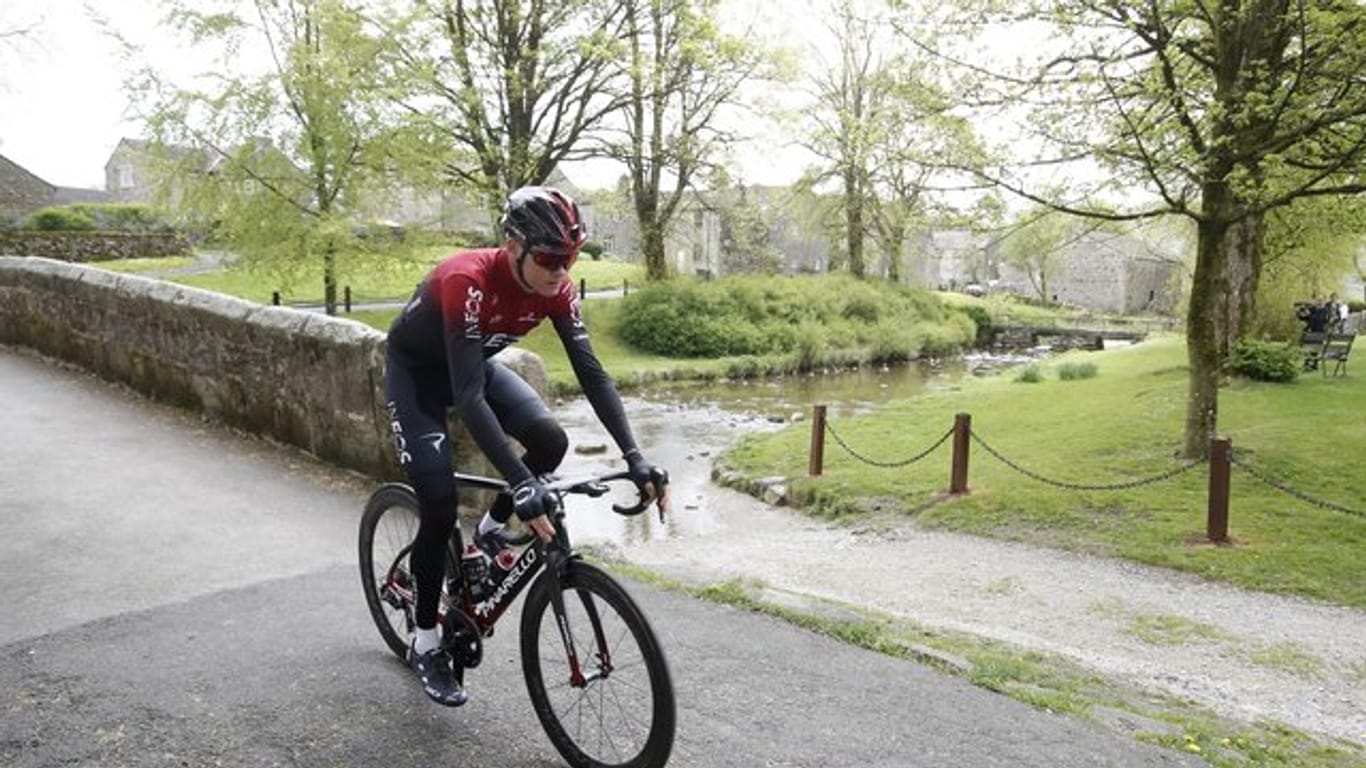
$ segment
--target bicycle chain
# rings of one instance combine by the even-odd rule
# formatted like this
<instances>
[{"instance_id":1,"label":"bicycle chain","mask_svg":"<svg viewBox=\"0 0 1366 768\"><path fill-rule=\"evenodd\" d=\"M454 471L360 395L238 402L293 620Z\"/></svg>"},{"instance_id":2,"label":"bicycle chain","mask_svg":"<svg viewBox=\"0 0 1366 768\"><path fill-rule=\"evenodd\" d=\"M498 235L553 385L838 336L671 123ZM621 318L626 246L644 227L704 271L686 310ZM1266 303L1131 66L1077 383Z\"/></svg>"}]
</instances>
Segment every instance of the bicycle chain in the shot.
<instances>
[{"instance_id":1,"label":"bicycle chain","mask_svg":"<svg viewBox=\"0 0 1366 768\"><path fill-rule=\"evenodd\" d=\"M1131 489L1157 483L1173 478L1202 464L1205 460L1195 460L1160 474L1152 477L1112 484L1088 484L1072 483L1050 479L1029 470L1010 460L990 446L974 431L970 431L970 436L987 452L1007 466L1037 481L1060 488L1071 490L1102 491Z\"/></svg>"},{"instance_id":2,"label":"bicycle chain","mask_svg":"<svg viewBox=\"0 0 1366 768\"><path fill-rule=\"evenodd\" d=\"M825 427L838 444L858 460L868 464L882 468L897 468L904 467L926 457L946 441L953 433L953 429L949 429L939 440L922 452L903 461L895 462L882 462L863 456L848 445L835 431L830 422L826 420Z\"/></svg>"},{"instance_id":3,"label":"bicycle chain","mask_svg":"<svg viewBox=\"0 0 1366 768\"><path fill-rule=\"evenodd\" d=\"M1265 474L1240 460L1230 451L1230 463L1244 470L1254 478L1267 485L1300 500L1323 509L1356 516L1366 517L1366 513L1345 507L1311 496Z\"/></svg>"}]
</instances>

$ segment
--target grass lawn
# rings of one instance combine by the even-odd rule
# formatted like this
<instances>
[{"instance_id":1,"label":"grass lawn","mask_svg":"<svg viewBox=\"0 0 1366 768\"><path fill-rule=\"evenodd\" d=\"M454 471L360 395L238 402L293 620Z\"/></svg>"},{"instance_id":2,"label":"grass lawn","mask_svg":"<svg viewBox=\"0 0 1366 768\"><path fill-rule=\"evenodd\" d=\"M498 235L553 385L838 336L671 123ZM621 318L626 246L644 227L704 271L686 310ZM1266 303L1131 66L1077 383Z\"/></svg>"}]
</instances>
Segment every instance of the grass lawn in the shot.
<instances>
[{"instance_id":1,"label":"grass lawn","mask_svg":"<svg viewBox=\"0 0 1366 768\"><path fill-rule=\"evenodd\" d=\"M1359 375L1327 379L1313 372L1290 384L1232 383L1220 392L1220 433L1232 440L1235 460L1302 493L1350 510L1335 512L1273 488L1240 466L1233 467L1230 510L1231 547L1205 545L1208 471L1203 464L1170 479L1121 490L1074 490L1033 479L984 450L983 443L1017 466L1051 481L1084 485L1113 485L1152 478L1184 465L1176 456L1181 444L1187 380L1184 341L1171 335L1138 346L1105 352L1070 353L1040 366L1045 378L1039 383L1017 382L1012 374L977 380L896 403L867 416L829 420L830 427L852 448L872 460L896 463L921 452L951 428L956 412L971 414L974 437L970 450L969 495L934 503L948 486L951 453L948 442L924 459L899 469L880 468L858 460L832 440L827 440L823 477L806 478L810 426L800 424L781 432L752 436L726 454L722 463L751 477L782 475L792 478L793 500L816 513L834 517L913 513L926 525L1129 559L1189 571L1264 591L1291 593L1366 608L1366 477L1360 470L1366 447L1366 381ZM1097 377L1060 381L1057 367L1082 360L1097 365Z\"/></svg>"}]
</instances>

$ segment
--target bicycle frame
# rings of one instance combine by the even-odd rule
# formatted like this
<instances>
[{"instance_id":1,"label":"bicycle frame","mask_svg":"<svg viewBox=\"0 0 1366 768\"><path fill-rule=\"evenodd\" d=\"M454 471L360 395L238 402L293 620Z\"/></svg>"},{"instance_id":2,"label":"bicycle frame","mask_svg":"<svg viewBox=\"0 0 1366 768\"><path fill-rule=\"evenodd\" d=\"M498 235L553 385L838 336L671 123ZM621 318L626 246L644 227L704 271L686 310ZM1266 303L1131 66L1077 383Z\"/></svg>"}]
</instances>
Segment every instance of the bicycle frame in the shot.
<instances>
[{"instance_id":1,"label":"bicycle frame","mask_svg":"<svg viewBox=\"0 0 1366 768\"><path fill-rule=\"evenodd\" d=\"M548 487L556 500L556 509L550 517L555 529L555 538L548 546L535 542L525 548L512 568L505 575L491 595L477 602L471 599L468 588L462 590L461 609L474 623L481 636L490 636L500 617L524 590L535 581L534 576L546 566L557 580L564 562L575 557L568 539L568 534L562 522L564 515L563 496L582 486L582 480L552 482ZM507 483L488 477L457 472L453 474L457 485L501 493L507 492ZM559 621L561 634L565 633L563 605L558 588L552 593L555 612ZM463 536L457 525L453 535L456 553L463 552ZM594 479L609 480L623 477L622 472ZM570 645L566 636L566 646Z\"/></svg>"}]
</instances>

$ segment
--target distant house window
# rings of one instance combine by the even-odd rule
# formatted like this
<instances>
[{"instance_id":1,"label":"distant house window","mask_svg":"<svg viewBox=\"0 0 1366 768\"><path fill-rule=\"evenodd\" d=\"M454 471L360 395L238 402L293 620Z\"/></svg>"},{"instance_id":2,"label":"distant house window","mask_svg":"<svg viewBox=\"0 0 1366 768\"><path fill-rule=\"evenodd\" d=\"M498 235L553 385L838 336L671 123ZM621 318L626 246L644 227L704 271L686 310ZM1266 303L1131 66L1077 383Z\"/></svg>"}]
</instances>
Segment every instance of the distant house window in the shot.
<instances>
[{"instance_id":1,"label":"distant house window","mask_svg":"<svg viewBox=\"0 0 1366 768\"><path fill-rule=\"evenodd\" d=\"M128 164L118 166L118 189L132 189L135 185L135 177L133 165Z\"/></svg>"}]
</instances>

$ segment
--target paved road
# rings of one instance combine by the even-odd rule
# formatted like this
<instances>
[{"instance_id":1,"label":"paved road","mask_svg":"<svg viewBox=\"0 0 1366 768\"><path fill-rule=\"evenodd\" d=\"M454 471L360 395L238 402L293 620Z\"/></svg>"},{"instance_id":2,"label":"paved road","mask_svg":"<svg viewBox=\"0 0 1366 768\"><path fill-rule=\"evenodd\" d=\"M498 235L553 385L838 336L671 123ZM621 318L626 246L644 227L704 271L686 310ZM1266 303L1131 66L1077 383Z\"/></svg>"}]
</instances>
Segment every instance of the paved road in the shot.
<instances>
[{"instance_id":1,"label":"paved road","mask_svg":"<svg viewBox=\"0 0 1366 768\"><path fill-rule=\"evenodd\" d=\"M368 483L282 448L201 423L195 416L150 403L88 376L0 346L0 731L0 765L20 767L65 765L552 766L561 764L531 714L517 666L515 621L489 642L485 664L470 674L474 701L454 712L427 703L404 667L384 649L366 614L353 561L355 523ZM1138 766L1201 765L1189 756L1150 747L1083 721L1042 712L918 665L855 649L773 620L632 583L671 657L680 707L676 766Z\"/></svg>"}]
</instances>

